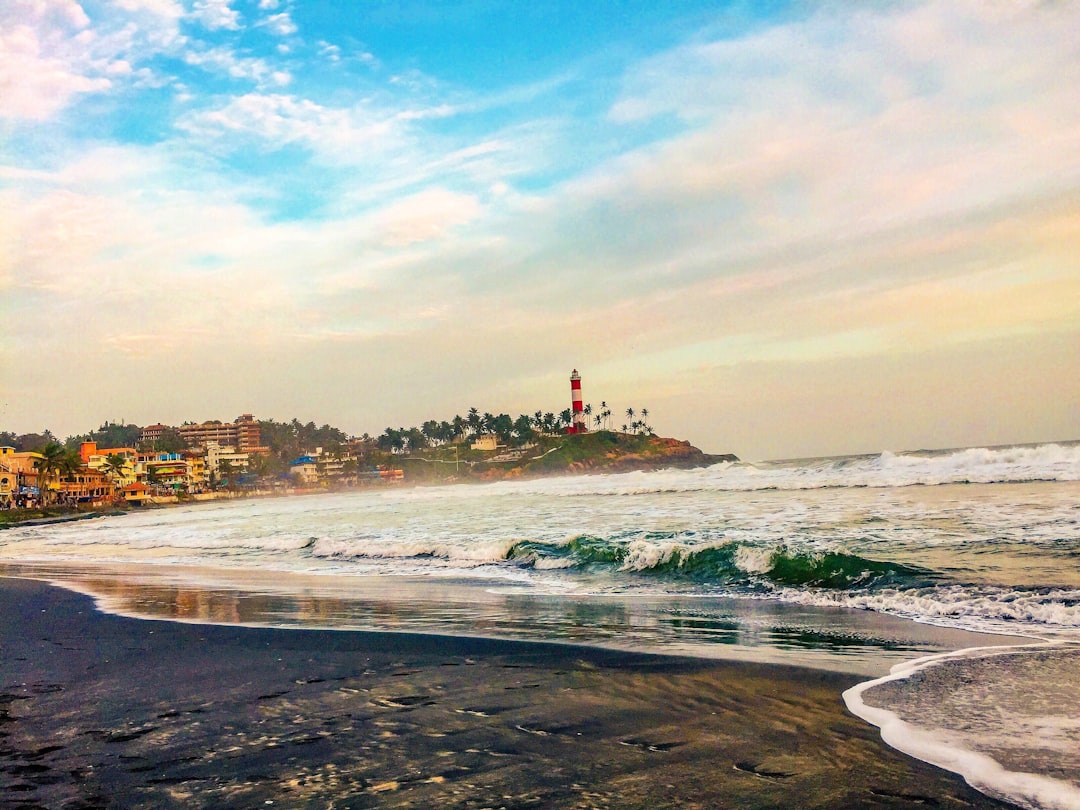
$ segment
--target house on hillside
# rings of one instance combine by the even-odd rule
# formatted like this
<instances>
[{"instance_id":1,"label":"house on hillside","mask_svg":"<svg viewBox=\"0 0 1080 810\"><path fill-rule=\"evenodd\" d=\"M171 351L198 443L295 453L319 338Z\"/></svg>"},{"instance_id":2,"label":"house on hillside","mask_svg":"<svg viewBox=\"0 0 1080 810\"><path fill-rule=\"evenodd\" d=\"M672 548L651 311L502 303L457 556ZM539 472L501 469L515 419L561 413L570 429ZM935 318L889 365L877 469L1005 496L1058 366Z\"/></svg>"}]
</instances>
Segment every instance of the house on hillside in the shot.
<instances>
[{"instance_id":1,"label":"house on hillside","mask_svg":"<svg viewBox=\"0 0 1080 810\"><path fill-rule=\"evenodd\" d=\"M471 449L485 451L495 451L498 447L497 436L493 434L484 434L474 438L471 444Z\"/></svg>"}]
</instances>

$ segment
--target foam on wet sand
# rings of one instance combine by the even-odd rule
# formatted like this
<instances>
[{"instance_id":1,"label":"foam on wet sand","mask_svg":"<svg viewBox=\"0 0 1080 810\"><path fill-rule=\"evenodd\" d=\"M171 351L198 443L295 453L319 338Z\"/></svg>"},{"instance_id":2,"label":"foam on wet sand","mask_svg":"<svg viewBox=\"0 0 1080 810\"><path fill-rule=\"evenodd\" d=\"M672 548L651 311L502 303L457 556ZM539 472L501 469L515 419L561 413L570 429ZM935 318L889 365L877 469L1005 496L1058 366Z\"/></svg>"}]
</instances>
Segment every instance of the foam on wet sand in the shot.
<instances>
[{"instance_id":1,"label":"foam on wet sand","mask_svg":"<svg viewBox=\"0 0 1080 810\"><path fill-rule=\"evenodd\" d=\"M924 807L928 804L985 808L1006 806L977 792L956 777L885 747L874 728L845 712L840 694L859 680L855 675L780 666L638 654L567 645L400 633L281 629L150 621L98 613L88 597L28 580L0 578L0 796L13 807L186 807L255 806L419 807Z\"/></svg>"}]
</instances>

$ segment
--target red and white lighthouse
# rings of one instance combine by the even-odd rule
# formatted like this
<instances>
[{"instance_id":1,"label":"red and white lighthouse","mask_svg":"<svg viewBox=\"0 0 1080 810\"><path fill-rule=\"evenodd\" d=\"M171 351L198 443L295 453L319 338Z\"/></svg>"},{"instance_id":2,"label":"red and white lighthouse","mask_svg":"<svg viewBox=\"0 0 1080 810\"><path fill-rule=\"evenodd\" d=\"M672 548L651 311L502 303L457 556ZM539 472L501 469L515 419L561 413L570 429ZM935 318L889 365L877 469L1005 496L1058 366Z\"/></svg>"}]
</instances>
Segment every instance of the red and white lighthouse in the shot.
<instances>
[{"instance_id":1,"label":"red and white lighthouse","mask_svg":"<svg viewBox=\"0 0 1080 810\"><path fill-rule=\"evenodd\" d=\"M575 368L570 376L572 406L572 423L570 429L570 433L582 433L587 432L587 428L582 404L581 377Z\"/></svg>"}]
</instances>

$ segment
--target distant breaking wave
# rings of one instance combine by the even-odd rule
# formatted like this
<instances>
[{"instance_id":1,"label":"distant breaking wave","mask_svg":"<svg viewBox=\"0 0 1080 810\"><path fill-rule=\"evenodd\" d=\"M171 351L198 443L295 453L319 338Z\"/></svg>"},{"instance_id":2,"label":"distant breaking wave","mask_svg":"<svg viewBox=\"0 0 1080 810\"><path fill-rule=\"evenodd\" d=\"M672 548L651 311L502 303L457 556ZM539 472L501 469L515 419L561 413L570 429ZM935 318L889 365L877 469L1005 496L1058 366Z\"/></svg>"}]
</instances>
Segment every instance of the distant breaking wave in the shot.
<instances>
[{"instance_id":1,"label":"distant breaking wave","mask_svg":"<svg viewBox=\"0 0 1080 810\"><path fill-rule=\"evenodd\" d=\"M1060 443L946 451L885 452L874 455L750 463L728 462L693 470L673 470L573 476L535 480L501 482L480 487L466 486L415 489L407 494L408 498L437 500L489 496L494 492L559 496L615 495L709 491L801 490L856 487L879 488L925 485L1080 481L1080 441Z\"/></svg>"}]
</instances>

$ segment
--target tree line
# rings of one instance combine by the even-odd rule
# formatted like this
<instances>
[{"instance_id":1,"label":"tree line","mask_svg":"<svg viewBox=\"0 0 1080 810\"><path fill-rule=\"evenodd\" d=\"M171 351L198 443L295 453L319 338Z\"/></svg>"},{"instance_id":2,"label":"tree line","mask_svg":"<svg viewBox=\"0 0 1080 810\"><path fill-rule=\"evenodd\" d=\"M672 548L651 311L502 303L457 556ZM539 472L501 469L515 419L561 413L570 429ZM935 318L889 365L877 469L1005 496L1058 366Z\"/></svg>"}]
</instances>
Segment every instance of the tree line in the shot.
<instances>
[{"instance_id":1,"label":"tree line","mask_svg":"<svg viewBox=\"0 0 1080 810\"><path fill-rule=\"evenodd\" d=\"M375 439L376 447L385 452L416 451L448 444L483 435L494 435L499 443L512 447L520 447L536 440L539 435L559 435L573 425L573 412L569 407L558 413L537 411L532 414L520 414L515 418L507 414L480 413L477 407L469 408L466 416L457 415L448 420L428 420L418 427L388 427ZM611 430L612 410L603 402L596 412L590 403L582 407L586 427ZM646 423L649 410L628 408L625 413L629 421L620 425L622 432L652 434L654 429Z\"/></svg>"},{"instance_id":2,"label":"tree line","mask_svg":"<svg viewBox=\"0 0 1080 810\"><path fill-rule=\"evenodd\" d=\"M445 420L429 419L417 427L388 427L375 439L366 433L358 439L384 452L416 451L462 441L484 435L494 435L499 443L514 447L530 444L542 435L559 435L572 426L573 414L569 407L557 413L538 410L530 414L482 413L473 406L467 413ZM46 468L51 473L66 475L79 468L79 445L91 440L101 447L137 447L143 451L177 453L189 448L176 428L169 428L149 447L140 447L141 426L107 421L96 430L59 439L48 429L35 433L18 434L10 431L0 431L0 446L12 446L19 452L37 452L47 456ZM262 474L284 471L292 460L319 447L331 452L339 451L351 439L347 433L336 427L293 418L289 421L259 420L262 443L270 449L270 456L253 459L253 471ZM626 420L618 426L613 423L614 414L605 401L596 409L589 403L583 409L586 427L596 430L620 430L625 433L654 433L647 421L649 409L626 408Z\"/></svg>"}]
</instances>

